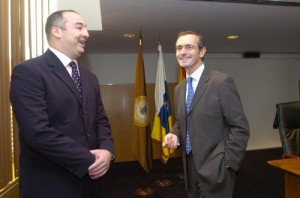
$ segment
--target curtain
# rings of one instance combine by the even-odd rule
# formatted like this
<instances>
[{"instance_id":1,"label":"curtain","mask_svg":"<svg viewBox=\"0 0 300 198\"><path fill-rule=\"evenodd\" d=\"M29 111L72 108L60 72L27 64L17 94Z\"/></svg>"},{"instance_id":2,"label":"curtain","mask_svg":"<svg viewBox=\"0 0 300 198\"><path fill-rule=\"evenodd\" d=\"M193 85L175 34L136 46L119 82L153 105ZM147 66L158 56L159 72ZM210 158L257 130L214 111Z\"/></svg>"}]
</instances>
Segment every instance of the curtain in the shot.
<instances>
[{"instance_id":1,"label":"curtain","mask_svg":"<svg viewBox=\"0 0 300 198\"><path fill-rule=\"evenodd\" d=\"M13 115L9 99L10 76L11 71L16 64L25 60L42 54L48 46L46 42L46 38L44 29L46 18L49 14L50 0L0 0L0 45L1 49L0 54L0 113L1 111L0 125L0 195L13 183L18 180L19 172L18 174L19 166L18 160L19 154L18 127Z\"/></svg>"},{"instance_id":2,"label":"curtain","mask_svg":"<svg viewBox=\"0 0 300 198\"><path fill-rule=\"evenodd\" d=\"M1 114L0 125L0 149L1 153L0 158L0 189L3 189L9 182L12 178L12 165L11 167L12 158L11 135L12 129L11 131L10 112L10 108L8 96L10 73L10 46L9 42L10 38L9 31L10 33L9 26L9 21L7 20L10 15L10 7L9 0L0 0L0 30L1 28L0 35L0 43L1 47L0 60L0 110Z\"/></svg>"}]
</instances>

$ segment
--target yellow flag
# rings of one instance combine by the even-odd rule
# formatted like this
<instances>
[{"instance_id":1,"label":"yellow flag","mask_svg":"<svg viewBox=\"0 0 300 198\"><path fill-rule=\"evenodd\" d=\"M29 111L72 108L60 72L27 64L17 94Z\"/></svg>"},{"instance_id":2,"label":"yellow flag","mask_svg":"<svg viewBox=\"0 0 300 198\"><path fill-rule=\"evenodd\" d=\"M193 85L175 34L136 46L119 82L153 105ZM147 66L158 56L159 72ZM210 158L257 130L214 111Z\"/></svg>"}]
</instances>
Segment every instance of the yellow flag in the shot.
<instances>
[{"instance_id":1,"label":"yellow flag","mask_svg":"<svg viewBox=\"0 0 300 198\"><path fill-rule=\"evenodd\" d=\"M134 108L133 139L132 145L133 151L133 155L139 162L145 171L148 172L152 169L152 146L149 121L149 112L147 98L145 78L144 64L142 50L142 37L140 33L138 51L136 63L136 73L134 91Z\"/></svg>"},{"instance_id":2,"label":"yellow flag","mask_svg":"<svg viewBox=\"0 0 300 198\"><path fill-rule=\"evenodd\" d=\"M183 67L179 67L179 83L183 81L184 79L185 81L186 76L186 72L184 68Z\"/></svg>"}]
</instances>

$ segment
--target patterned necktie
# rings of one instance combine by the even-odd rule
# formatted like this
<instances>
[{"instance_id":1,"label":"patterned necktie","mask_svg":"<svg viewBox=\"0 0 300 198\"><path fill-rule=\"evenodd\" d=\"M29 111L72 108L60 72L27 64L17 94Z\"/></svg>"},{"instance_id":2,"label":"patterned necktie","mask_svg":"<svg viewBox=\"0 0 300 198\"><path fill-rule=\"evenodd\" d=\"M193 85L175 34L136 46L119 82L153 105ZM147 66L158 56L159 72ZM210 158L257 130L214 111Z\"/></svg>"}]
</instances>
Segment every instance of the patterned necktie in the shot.
<instances>
[{"instance_id":1,"label":"patterned necktie","mask_svg":"<svg viewBox=\"0 0 300 198\"><path fill-rule=\"evenodd\" d=\"M188 94L187 92L186 105L186 120L188 120L188 114L192 100L194 93L193 87L192 84L193 79L192 77L188 77L187 80L188 88L187 90ZM189 133L188 122L187 122L186 139L186 152L188 155L191 151L192 150L191 145Z\"/></svg>"},{"instance_id":2,"label":"patterned necktie","mask_svg":"<svg viewBox=\"0 0 300 198\"><path fill-rule=\"evenodd\" d=\"M72 61L68 64L71 66L72 70L72 78L78 91L79 91L80 97L82 100L82 93L81 82L77 67L76 63L73 61Z\"/></svg>"}]
</instances>

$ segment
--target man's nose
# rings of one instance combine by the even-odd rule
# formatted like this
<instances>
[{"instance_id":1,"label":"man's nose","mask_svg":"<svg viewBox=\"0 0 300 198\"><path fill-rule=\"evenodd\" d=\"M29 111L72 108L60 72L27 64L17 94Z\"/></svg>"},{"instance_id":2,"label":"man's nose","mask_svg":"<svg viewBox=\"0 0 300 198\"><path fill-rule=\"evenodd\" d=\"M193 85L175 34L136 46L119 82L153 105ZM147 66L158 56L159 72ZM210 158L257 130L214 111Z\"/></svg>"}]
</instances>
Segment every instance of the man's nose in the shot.
<instances>
[{"instance_id":1,"label":"man's nose","mask_svg":"<svg viewBox=\"0 0 300 198\"><path fill-rule=\"evenodd\" d=\"M186 47L182 47L182 49L178 52L185 54L186 54L187 50L188 51Z\"/></svg>"},{"instance_id":2,"label":"man's nose","mask_svg":"<svg viewBox=\"0 0 300 198\"><path fill-rule=\"evenodd\" d=\"M84 37L89 38L89 34L87 28L85 28L85 30L83 34L83 36L86 36Z\"/></svg>"}]
</instances>

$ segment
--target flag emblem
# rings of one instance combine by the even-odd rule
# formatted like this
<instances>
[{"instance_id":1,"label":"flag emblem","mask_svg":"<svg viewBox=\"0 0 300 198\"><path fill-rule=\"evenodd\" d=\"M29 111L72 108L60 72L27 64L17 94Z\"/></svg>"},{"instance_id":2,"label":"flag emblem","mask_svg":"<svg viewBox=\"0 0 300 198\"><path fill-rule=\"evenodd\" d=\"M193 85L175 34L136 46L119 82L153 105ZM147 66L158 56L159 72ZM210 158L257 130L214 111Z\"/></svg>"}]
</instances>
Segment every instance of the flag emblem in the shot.
<instances>
[{"instance_id":1,"label":"flag emblem","mask_svg":"<svg viewBox=\"0 0 300 198\"><path fill-rule=\"evenodd\" d=\"M138 96L140 97L135 98L134 115L134 121L136 125L141 126L145 126L149 124L149 114L147 101L145 96Z\"/></svg>"}]
</instances>

